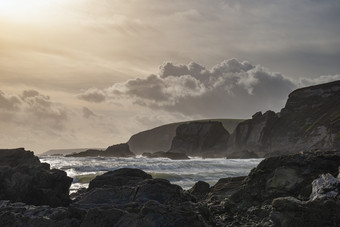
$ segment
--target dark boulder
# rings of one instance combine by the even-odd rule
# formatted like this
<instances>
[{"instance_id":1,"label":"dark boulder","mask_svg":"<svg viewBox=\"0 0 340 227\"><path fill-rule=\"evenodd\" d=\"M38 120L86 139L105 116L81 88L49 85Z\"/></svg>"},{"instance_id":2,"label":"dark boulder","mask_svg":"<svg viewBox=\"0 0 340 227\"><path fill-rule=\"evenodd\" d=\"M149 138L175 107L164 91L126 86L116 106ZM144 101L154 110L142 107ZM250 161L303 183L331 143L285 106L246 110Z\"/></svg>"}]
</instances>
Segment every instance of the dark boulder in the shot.
<instances>
[{"instance_id":1,"label":"dark boulder","mask_svg":"<svg viewBox=\"0 0 340 227\"><path fill-rule=\"evenodd\" d=\"M208 195L209 200L215 200L220 201L230 196L236 192L237 191L241 189L241 187L243 180L247 177L243 176L241 177L235 177L225 178L219 179L217 183L213 186L210 189L210 191Z\"/></svg>"},{"instance_id":2,"label":"dark boulder","mask_svg":"<svg viewBox=\"0 0 340 227\"><path fill-rule=\"evenodd\" d=\"M90 189L81 195L79 199L71 205L85 211L81 218L82 221L81 226L168 226L209 226L207 217L209 217L209 211L202 212L194 197L177 185L172 184L168 181L164 179L152 179L151 176L140 170L136 169L121 169L96 177L90 184Z\"/></svg>"},{"instance_id":3,"label":"dark boulder","mask_svg":"<svg viewBox=\"0 0 340 227\"><path fill-rule=\"evenodd\" d=\"M143 171L138 169L128 168L123 168L121 169L120 169L108 172L96 177L90 182L89 186L89 190L93 189L94 188L99 188L110 187L119 186L136 185L144 180L153 178L148 174Z\"/></svg>"},{"instance_id":4,"label":"dark boulder","mask_svg":"<svg viewBox=\"0 0 340 227\"><path fill-rule=\"evenodd\" d=\"M110 185L106 184L104 188L93 188L75 203L85 207L96 207L106 205L111 205L113 204L122 206L123 205L136 203L140 205L145 203L150 200L154 200L160 203L164 204L179 203L187 201L195 201L194 197L190 196L190 194L182 190L181 186L173 185L168 181L164 179L148 179L138 183L134 181L131 185L130 181L126 181L127 184L114 185ZM130 178L127 175L126 178Z\"/></svg>"},{"instance_id":5,"label":"dark boulder","mask_svg":"<svg viewBox=\"0 0 340 227\"><path fill-rule=\"evenodd\" d=\"M22 202L34 205L49 205L54 207L59 206L64 206L68 205L70 201L69 194L69 189L72 182L72 178L68 177L64 171L53 169L51 171L49 164L45 163L40 163L39 159L32 152L22 149L5 149L0 150L0 200L9 200L13 202Z\"/></svg>"},{"instance_id":6,"label":"dark boulder","mask_svg":"<svg viewBox=\"0 0 340 227\"><path fill-rule=\"evenodd\" d=\"M210 191L210 185L207 183L203 181L198 181L192 188L188 190L189 193L195 196L198 200L202 200L206 198L206 197Z\"/></svg>"},{"instance_id":7,"label":"dark boulder","mask_svg":"<svg viewBox=\"0 0 340 227\"><path fill-rule=\"evenodd\" d=\"M330 199L324 198L311 201L301 201L293 197L283 197L274 199L272 204L273 208L270 217L273 222L274 226L286 227L290 227L311 226L325 226L334 227L340 225L340 201L335 199Z\"/></svg>"}]
</instances>

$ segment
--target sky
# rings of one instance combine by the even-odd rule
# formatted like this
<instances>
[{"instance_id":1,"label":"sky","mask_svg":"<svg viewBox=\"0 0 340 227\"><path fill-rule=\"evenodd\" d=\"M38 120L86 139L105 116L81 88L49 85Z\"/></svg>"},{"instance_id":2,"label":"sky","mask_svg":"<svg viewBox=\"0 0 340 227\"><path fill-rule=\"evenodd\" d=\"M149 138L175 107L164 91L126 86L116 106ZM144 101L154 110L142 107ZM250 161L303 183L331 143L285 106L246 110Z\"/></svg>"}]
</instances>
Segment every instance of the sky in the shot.
<instances>
[{"instance_id":1,"label":"sky","mask_svg":"<svg viewBox=\"0 0 340 227\"><path fill-rule=\"evenodd\" d=\"M0 148L24 147L38 153L57 148L104 148L113 144L125 142L135 133L164 124L181 121L212 118L250 118L255 112L269 110L280 111L284 106L289 93L297 88L340 79L340 1L336 0L284 0L67 0L0 0Z\"/></svg>"}]
</instances>

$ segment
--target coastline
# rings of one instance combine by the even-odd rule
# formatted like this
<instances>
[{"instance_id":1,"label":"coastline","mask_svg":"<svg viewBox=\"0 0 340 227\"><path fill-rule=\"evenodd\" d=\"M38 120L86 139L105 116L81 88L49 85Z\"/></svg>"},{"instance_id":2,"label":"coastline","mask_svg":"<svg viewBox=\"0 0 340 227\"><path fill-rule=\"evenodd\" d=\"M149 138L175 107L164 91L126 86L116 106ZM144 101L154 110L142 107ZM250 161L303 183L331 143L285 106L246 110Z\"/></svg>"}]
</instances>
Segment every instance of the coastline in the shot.
<instances>
[{"instance_id":1,"label":"coastline","mask_svg":"<svg viewBox=\"0 0 340 227\"><path fill-rule=\"evenodd\" d=\"M302 226L335 226L340 223L340 208L339 193L340 181L337 177L340 164L340 151L314 152L303 152L299 154L273 157L265 159L245 177L233 177L221 179L214 185L210 187L205 182L199 181L189 190L184 190L180 187L164 179L154 178L140 169L122 168L101 175L92 180L88 189L83 189L72 195L69 205L53 206L46 201L40 205L25 204L19 199L10 201L2 195L0 205L0 226L58 226L62 225L71 226L101 226L105 225L118 226L148 226L153 225L182 226L293 226L298 223ZM36 169L40 162L30 166L27 161L19 165ZM42 172L50 171L45 166Z\"/></svg>"}]
</instances>

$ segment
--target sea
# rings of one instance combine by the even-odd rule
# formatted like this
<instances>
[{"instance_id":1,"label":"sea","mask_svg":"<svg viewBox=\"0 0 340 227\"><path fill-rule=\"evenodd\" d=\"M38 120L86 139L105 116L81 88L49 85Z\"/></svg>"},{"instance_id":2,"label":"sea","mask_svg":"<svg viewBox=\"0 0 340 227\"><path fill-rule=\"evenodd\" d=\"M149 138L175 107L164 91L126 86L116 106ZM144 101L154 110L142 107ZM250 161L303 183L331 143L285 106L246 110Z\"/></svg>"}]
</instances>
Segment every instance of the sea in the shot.
<instances>
[{"instance_id":1,"label":"sea","mask_svg":"<svg viewBox=\"0 0 340 227\"><path fill-rule=\"evenodd\" d=\"M171 183L179 185L184 189L190 189L197 181L204 181L208 183L212 186L221 178L242 176L246 176L253 168L257 166L262 159L236 159L214 158L207 158L205 159L191 156L189 160L173 160L165 158L147 158L142 156L138 156L134 158L121 158L99 157L74 157L52 156L39 156L41 162L45 162L50 164L51 168L59 169L65 171L69 177L73 177L73 182L70 189L70 193L75 192L81 188L87 188L90 181L97 176L109 171L111 171L122 168L135 168L140 169L150 174L154 178L161 178L169 180Z\"/></svg>"}]
</instances>

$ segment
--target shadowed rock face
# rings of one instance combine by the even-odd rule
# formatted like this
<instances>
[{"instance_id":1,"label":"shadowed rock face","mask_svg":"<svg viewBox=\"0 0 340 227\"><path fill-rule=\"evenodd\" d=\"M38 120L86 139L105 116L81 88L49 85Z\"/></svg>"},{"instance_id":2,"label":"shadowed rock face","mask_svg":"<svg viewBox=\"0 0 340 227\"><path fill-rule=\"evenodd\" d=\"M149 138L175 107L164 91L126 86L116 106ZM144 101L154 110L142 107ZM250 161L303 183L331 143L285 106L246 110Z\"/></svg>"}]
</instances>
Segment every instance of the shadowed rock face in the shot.
<instances>
[{"instance_id":1,"label":"shadowed rock face","mask_svg":"<svg viewBox=\"0 0 340 227\"><path fill-rule=\"evenodd\" d=\"M64 171L54 169L50 170L49 164L45 163L40 163L39 159L32 152L24 150L22 147L18 149L0 149L0 200L9 200L15 202L23 202L28 204L37 205L64 206L68 205L70 201L69 194L69 188L72 182L72 178L68 177Z\"/></svg>"},{"instance_id":2,"label":"shadowed rock face","mask_svg":"<svg viewBox=\"0 0 340 227\"><path fill-rule=\"evenodd\" d=\"M321 150L340 149L340 80L335 82L309 87L298 89L291 93L284 108L277 114L271 111L267 111L264 115L260 112L255 114L252 119L239 124L230 138L228 153L234 153L251 152L256 154L260 157L275 155L279 154L296 153L303 150L323 149Z\"/></svg>"},{"instance_id":3,"label":"shadowed rock face","mask_svg":"<svg viewBox=\"0 0 340 227\"><path fill-rule=\"evenodd\" d=\"M183 124L179 126L176 131L176 135L173 140L170 151L183 153L190 156L213 157L220 157L224 156L227 148L227 143L230 135L224 128L221 122L193 122L188 124Z\"/></svg>"},{"instance_id":4,"label":"shadowed rock face","mask_svg":"<svg viewBox=\"0 0 340 227\"><path fill-rule=\"evenodd\" d=\"M273 199L277 197L292 196L304 200L308 200L312 190L312 181L324 173L329 173L335 176L338 174L338 167L340 164L340 154L337 152L322 152L307 152L307 153L268 158L263 161L254 169L250 173L244 181L244 188L232 196L235 201L249 202L255 204L259 202L271 201Z\"/></svg>"}]
</instances>

